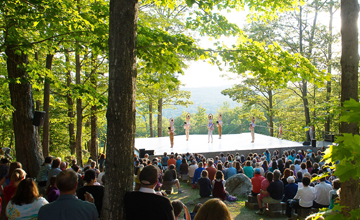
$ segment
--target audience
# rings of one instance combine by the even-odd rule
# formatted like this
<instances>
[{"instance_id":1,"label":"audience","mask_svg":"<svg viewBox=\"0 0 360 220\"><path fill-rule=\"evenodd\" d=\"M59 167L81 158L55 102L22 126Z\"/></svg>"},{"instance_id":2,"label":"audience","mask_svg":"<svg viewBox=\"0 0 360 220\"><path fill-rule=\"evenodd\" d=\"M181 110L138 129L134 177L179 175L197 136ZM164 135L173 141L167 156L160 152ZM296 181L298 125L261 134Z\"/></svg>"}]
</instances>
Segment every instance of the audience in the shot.
<instances>
[{"instance_id":1,"label":"audience","mask_svg":"<svg viewBox=\"0 0 360 220\"><path fill-rule=\"evenodd\" d=\"M197 213L194 219L195 220L220 220L218 219L225 220L232 220L230 212L225 204L219 199L210 199L203 204Z\"/></svg>"},{"instance_id":2,"label":"audience","mask_svg":"<svg viewBox=\"0 0 360 220\"><path fill-rule=\"evenodd\" d=\"M332 187L331 185L326 183L325 181L325 177L323 177L319 180L319 184L317 184L314 188L316 198L313 202L313 207L316 208L324 208L329 207L330 203L329 193L332 189Z\"/></svg>"},{"instance_id":3,"label":"audience","mask_svg":"<svg viewBox=\"0 0 360 220\"><path fill-rule=\"evenodd\" d=\"M233 163L232 162L230 163L229 161L228 165L229 163L229 168L226 169L225 179L227 180L228 179L233 176L237 174L237 172L236 168L233 167Z\"/></svg>"},{"instance_id":4,"label":"audience","mask_svg":"<svg viewBox=\"0 0 360 220\"><path fill-rule=\"evenodd\" d=\"M188 174L190 179L194 177L194 175L195 171L198 167L197 163L195 159L194 158L191 162L191 164L188 169Z\"/></svg>"},{"instance_id":5,"label":"audience","mask_svg":"<svg viewBox=\"0 0 360 220\"><path fill-rule=\"evenodd\" d=\"M52 176L50 179L50 183L46 190L47 200L50 203L54 201L60 196L60 192L58 188L56 186L56 176Z\"/></svg>"},{"instance_id":6,"label":"audience","mask_svg":"<svg viewBox=\"0 0 360 220\"><path fill-rule=\"evenodd\" d=\"M43 205L48 204L48 201L39 195L38 189L36 184L34 180L30 178L22 180L18 185L15 193L9 202L6 207L6 214L7 218L11 220L16 219L36 219L38 215L40 209ZM16 169L13 174L14 176ZM47 218L49 219L49 216Z\"/></svg>"},{"instance_id":7,"label":"audience","mask_svg":"<svg viewBox=\"0 0 360 220\"><path fill-rule=\"evenodd\" d=\"M298 186L295 182L295 178L292 176L288 176L287 179L287 185L285 187L284 192L284 196L282 200L282 202L286 202L289 199L293 199L296 194L298 190Z\"/></svg>"},{"instance_id":8,"label":"audience","mask_svg":"<svg viewBox=\"0 0 360 220\"><path fill-rule=\"evenodd\" d=\"M182 191L180 189L180 184L178 179L177 178L177 174L175 168L176 167L172 164L170 164L169 167L170 168L166 170L163 177L163 181L170 182L173 184L171 185L176 185L178 192L178 193L182 193Z\"/></svg>"},{"instance_id":9,"label":"audience","mask_svg":"<svg viewBox=\"0 0 360 220\"><path fill-rule=\"evenodd\" d=\"M47 185L46 183L47 187L50 183L50 178L55 175L55 176L63 170L60 169L61 159L59 158L57 158L53 160L51 168L48 172Z\"/></svg>"},{"instance_id":10,"label":"audience","mask_svg":"<svg viewBox=\"0 0 360 220\"><path fill-rule=\"evenodd\" d=\"M189 170L189 166L185 157L184 159L183 157L182 162L180 166L180 174L188 174Z\"/></svg>"},{"instance_id":11,"label":"audience","mask_svg":"<svg viewBox=\"0 0 360 220\"><path fill-rule=\"evenodd\" d=\"M7 204L15 193L17 187L22 180L26 178L26 173L23 169L19 168L16 168L12 173L11 177L11 181L9 185L5 187L3 191L4 197L6 204Z\"/></svg>"},{"instance_id":12,"label":"audience","mask_svg":"<svg viewBox=\"0 0 360 220\"><path fill-rule=\"evenodd\" d=\"M48 179L48 171L51 169L52 157L46 157L43 164L41 165L40 170L37 176L37 180L39 188L40 187L45 187Z\"/></svg>"},{"instance_id":13,"label":"audience","mask_svg":"<svg viewBox=\"0 0 360 220\"><path fill-rule=\"evenodd\" d=\"M310 209L313 205L313 200L316 198L314 188L309 186L310 182L310 180L308 177L304 177L302 180L303 187L298 189L297 193L294 198L293 200L288 200L286 206L286 214L288 218L291 218L292 210L292 208L294 208L296 213L298 207L299 208Z\"/></svg>"},{"instance_id":14,"label":"audience","mask_svg":"<svg viewBox=\"0 0 360 220\"><path fill-rule=\"evenodd\" d=\"M213 165L213 161L211 160L209 160L208 163L208 168L207 166L206 170L208 173L208 177L212 182L215 178L215 175L217 170L216 169Z\"/></svg>"},{"instance_id":15,"label":"audience","mask_svg":"<svg viewBox=\"0 0 360 220\"><path fill-rule=\"evenodd\" d=\"M213 191L213 196L214 198L218 198L222 200L225 200L226 198L225 183L227 182L224 179L224 175L222 171L218 170L216 173L216 179L212 181Z\"/></svg>"},{"instance_id":16,"label":"audience","mask_svg":"<svg viewBox=\"0 0 360 220\"><path fill-rule=\"evenodd\" d=\"M245 166L246 165L243 169L244 174L249 178L251 179L252 178L254 174L253 173L254 171L252 165L251 167L251 163L250 161L246 161L246 162Z\"/></svg>"},{"instance_id":17,"label":"audience","mask_svg":"<svg viewBox=\"0 0 360 220\"><path fill-rule=\"evenodd\" d=\"M193 181L192 184L197 184L198 180L201 176L202 171L206 169L204 168L203 167L203 163L201 162L198 163L198 168L196 169L193 177Z\"/></svg>"},{"instance_id":18,"label":"audience","mask_svg":"<svg viewBox=\"0 0 360 220\"><path fill-rule=\"evenodd\" d=\"M178 219L183 209L185 210L185 220L191 220L191 217L189 212L186 206L179 200L175 200L171 203L172 205L174 210L175 220L179 220Z\"/></svg>"},{"instance_id":19,"label":"audience","mask_svg":"<svg viewBox=\"0 0 360 220\"><path fill-rule=\"evenodd\" d=\"M256 168L254 172L255 174L253 178L251 178L252 188L252 193L251 191L252 196L256 197L260 192L261 186L262 181L266 178L262 176L261 177L261 172L259 168Z\"/></svg>"},{"instance_id":20,"label":"audience","mask_svg":"<svg viewBox=\"0 0 360 220\"><path fill-rule=\"evenodd\" d=\"M201 197L209 197L211 194L212 189L212 185L211 181L208 177L208 172L205 170L203 170L201 174L201 178L199 178L198 183L199 189L199 193Z\"/></svg>"}]
</instances>

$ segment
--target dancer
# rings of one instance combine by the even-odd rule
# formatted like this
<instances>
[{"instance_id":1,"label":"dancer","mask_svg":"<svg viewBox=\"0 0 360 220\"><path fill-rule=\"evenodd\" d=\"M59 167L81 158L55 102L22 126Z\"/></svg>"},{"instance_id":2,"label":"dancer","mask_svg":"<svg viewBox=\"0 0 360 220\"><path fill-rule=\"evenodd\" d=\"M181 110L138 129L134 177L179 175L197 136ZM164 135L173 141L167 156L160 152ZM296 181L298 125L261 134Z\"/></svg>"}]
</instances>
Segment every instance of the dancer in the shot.
<instances>
[{"instance_id":1,"label":"dancer","mask_svg":"<svg viewBox=\"0 0 360 220\"><path fill-rule=\"evenodd\" d=\"M254 129L256 125L255 124L255 117L253 116L251 120L250 126L249 129L251 131L251 135L252 139L251 143L255 143L254 142L255 137L253 136L255 136Z\"/></svg>"},{"instance_id":2,"label":"dancer","mask_svg":"<svg viewBox=\"0 0 360 220\"><path fill-rule=\"evenodd\" d=\"M210 113L208 116L209 122L207 128L208 126L208 143L210 143L210 136L211 138L211 143L213 143L213 138L212 133L214 129L214 124L212 123L213 117L214 116Z\"/></svg>"},{"instance_id":3,"label":"dancer","mask_svg":"<svg viewBox=\"0 0 360 220\"><path fill-rule=\"evenodd\" d=\"M219 134L219 139L221 139L222 131L222 124L223 126L222 117L222 113L219 113L219 121L217 121L217 125Z\"/></svg>"},{"instance_id":4,"label":"dancer","mask_svg":"<svg viewBox=\"0 0 360 220\"><path fill-rule=\"evenodd\" d=\"M168 127L169 131L168 132L169 136L170 136L171 148L173 148L174 142L174 133L175 129L174 124L174 118L170 118L170 127Z\"/></svg>"},{"instance_id":5,"label":"dancer","mask_svg":"<svg viewBox=\"0 0 360 220\"><path fill-rule=\"evenodd\" d=\"M184 127L186 135L186 141L188 141L189 137L189 130L191 129L190 124L190 119L191 115L192 114L188 113L186 115L186 122L184 122Z\"/></svg>"},{"instance_id":6,"label":"dancer","mask_svg":"<svg viewBox=\"0 0 360 220\"><path fill-rule=\"evenodd\" d=\"M282 128L281 122L279 125L279 136L282 140L283 139Z\"/></svg>"}]
</instances>

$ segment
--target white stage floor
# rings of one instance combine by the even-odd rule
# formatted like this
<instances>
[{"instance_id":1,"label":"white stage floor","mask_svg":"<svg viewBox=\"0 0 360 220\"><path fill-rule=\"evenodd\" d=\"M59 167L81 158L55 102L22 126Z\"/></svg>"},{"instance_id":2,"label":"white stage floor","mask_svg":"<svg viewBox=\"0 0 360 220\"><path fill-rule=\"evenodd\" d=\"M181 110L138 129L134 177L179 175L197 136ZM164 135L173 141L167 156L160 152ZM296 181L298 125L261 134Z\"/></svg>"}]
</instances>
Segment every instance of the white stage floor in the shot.
<instances>
[{"instance_id":1,"label":"white stage floor","mask_svg":"<svg viewBox=\"0 0 360 220\"><path fill-rule=\"evenodd\" d=\"M154 150L154 155L163 155L164 152L171 153L171 152L184 153L198 153L221 152L238 151L245 150L266 149L299 147L303 147L302 143L286 140L282 140L277 138L259 134L255 134L255 142L251 144L251 137L250 133L243 133L239 134L232 134L222 135L222 139L218 139L218 135L214 135L213 138L214 138L213 143L208 143L208 139L207 135L190 135L189 140L190 141L186 141L186 136L184 135L174 136L174 148L170 148L170 137L150 138L135 138L135 146L138 150L142 149L149 150Z\"/></svg>"}]
</instances>

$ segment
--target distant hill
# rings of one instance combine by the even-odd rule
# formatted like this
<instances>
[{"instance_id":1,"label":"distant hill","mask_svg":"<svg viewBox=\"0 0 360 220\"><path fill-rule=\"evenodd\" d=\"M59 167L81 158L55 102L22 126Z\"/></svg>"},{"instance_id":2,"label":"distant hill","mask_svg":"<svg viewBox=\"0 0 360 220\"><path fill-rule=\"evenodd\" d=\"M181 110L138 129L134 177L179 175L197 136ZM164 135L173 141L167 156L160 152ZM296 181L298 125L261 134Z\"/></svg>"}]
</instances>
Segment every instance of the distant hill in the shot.
<instances>
[{"instance_id":1,"label":"distant hill","mask_svg":"<svg viewBox=\"0 0 360 220\"><path fill-rule=\"evenodd\" d=\"M191 96L190 100L195 104L189 106L188 108L181 106L174 106L178 109L163 109L163 115L167 118L174 117L174 118L182 114L183 111L193 113L197 112L197 106L201 106L206 109L206 113L216 113L217 109L218 109L222 106L224 102L229 102L231 108L242 105L233 101L227 96L221 95L221 91L225 89L230 88L230 86L221 86L219 87L212 87L190 88L185 88L180 90L191 91Z\"/></svg>"}]
</instances>

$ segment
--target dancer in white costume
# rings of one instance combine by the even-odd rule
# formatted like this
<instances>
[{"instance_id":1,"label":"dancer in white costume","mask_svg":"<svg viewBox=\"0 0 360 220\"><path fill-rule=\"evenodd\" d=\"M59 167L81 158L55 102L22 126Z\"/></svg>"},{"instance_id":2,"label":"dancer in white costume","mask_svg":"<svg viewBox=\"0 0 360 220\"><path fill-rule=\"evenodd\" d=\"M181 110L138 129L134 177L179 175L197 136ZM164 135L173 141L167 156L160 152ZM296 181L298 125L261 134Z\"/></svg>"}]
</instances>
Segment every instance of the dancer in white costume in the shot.
<instances>
[{"instance_id":1,"label":"dancer in white costume","mask_svg":"<svg viewBox=\"0 0 360 220\"><path fill-rule=\"evenodd\" d=\"M211 138L211 143L213 143L213 138L212 134L214 129L214 125L212 121L213 119L213 115L210 113L208 116L209 122L207 128L208 126L208 143L210 143L210 136Z\"/></svg>"},{"instance_id":2,"label":"dancer in white costume","mask_svg":"<svg viewBox=\"0 0 360 220\"><path fill-rule=\"evenodd\" d=\"M168 127L169 130L168 131L169 137L170 135L171 148L173 148L174 142L174 136L175 132L174 134L175 129L174 124L174 118L170 118L170 127Z\"/></svg>"},{"instance_id":3,"label":"dancer in white costume","mask_svg":"<svg viewBox=\"0 0 360 220\"><path fill-rule=\"evenodd\" d=\"M188 141L189 137L189 130L191 129L190 124L190 120L191 114L189 113L187 113L186 118L186 122L184 122L184 127L186 135L186 141Z\"/></svg>"},{"instance_id":4,"label":"dancer in white costume","mask_svg":"<svg viewBox=\"0 0 360 220\"><path fill-rule=\"evenodd\" d=\"M219 134L219 139L221 139L222 131L222 124L223 126L222 117L222 113L219 113L219 121L217 121L217 125Z\"/></svg>"}]
</instances>

